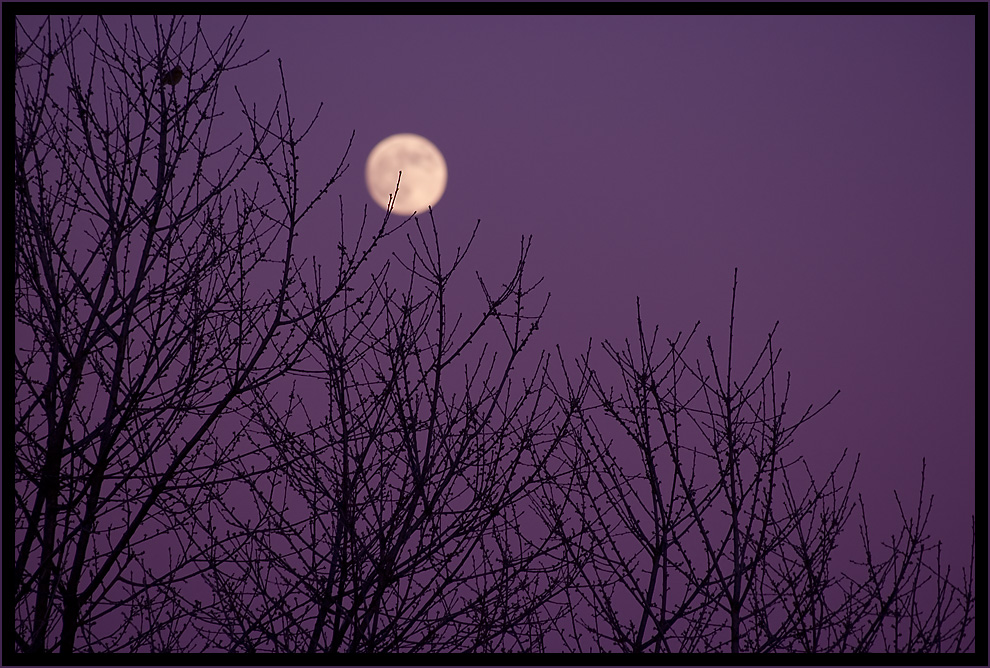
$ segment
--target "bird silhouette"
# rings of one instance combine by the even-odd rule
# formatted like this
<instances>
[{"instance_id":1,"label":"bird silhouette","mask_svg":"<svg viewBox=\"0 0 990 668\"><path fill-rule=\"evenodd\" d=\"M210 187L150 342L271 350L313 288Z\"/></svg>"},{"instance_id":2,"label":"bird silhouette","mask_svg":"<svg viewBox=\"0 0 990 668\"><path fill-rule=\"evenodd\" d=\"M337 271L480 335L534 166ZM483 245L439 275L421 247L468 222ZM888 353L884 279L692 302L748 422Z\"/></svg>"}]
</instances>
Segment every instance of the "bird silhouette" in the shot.
<instances>
[{"instance_id":1,"label":"bird silhouette","mask_svg":"<svg viewBox=\"0 0 990 668\"><path fill-rule=\"evenodd\" d=\"M182 78L184 73L181 67L177 66L168 72L161 75L161 80L163 83L174 87Z\"/></svg>"}]
</instances>

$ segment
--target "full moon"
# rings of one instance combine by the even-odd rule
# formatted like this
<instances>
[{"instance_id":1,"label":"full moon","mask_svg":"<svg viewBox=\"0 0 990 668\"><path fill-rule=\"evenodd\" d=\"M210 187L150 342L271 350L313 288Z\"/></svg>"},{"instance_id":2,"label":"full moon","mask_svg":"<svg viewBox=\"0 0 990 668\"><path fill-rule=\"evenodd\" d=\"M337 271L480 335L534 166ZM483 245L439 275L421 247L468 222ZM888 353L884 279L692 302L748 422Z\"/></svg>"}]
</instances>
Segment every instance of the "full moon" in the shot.
<instances>
[{"instance_id":1,"label":"full moon","mask_svg":"<svg viewBox=\"0 0 990 668\"><path fill-rule=\"evenodd\" d=\"M393 212L403 215L425 210L429 206L435 205L443 195L447 180L447 168L442 154L433 143L421 136L409 133L391 135L374 146L367 159L365 174L368 191L376 203L384 209L388 208L390 196L395 192L396 182L399 181L398 193L393 206Z\"/></svg>"}]
</instances>

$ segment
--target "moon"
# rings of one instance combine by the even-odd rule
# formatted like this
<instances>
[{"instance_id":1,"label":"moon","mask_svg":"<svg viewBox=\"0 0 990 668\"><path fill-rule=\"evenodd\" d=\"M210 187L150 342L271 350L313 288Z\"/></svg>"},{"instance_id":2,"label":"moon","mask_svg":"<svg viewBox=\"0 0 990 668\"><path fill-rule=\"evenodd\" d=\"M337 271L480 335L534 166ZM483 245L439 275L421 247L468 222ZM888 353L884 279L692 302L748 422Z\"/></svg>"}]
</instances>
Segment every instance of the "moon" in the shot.
<instances>
[{"instance_id":1,"label":"moon","mask_svg":"<svg viewBox=\"0 0 990 668\"><path fill-rule=\"evenodd\" d=\"M392 210L400 215L408 215L436 204L444 193L447 181L447 167L442 154L434 144L422 136L410 133L391 135L378 143L372 150L367 159L365 172L367 188L373 200L384 209L388 208L390 196L394 194L397 180L399 180L399 189Z\"/></svg>"}]
</instances>

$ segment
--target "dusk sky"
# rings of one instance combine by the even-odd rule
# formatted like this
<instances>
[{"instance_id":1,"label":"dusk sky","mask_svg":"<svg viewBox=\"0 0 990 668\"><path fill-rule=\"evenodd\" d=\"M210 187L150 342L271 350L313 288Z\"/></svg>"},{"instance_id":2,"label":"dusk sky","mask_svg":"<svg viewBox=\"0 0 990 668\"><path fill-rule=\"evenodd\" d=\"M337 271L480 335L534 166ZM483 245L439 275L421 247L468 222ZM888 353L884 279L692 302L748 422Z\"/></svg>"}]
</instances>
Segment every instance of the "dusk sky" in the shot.
<instances>
[{"instance_id":1,"label":"dusk sky","mask_svg":"<svg viewBox=\"0 0 990 668\"><path fill-rule=\"evenodd\" d=\"M338 231L338 198L343 196L345 219L356 226L366 203L372 218L381 214L364 187L364 161L377 142L393 133L420 133L442 150L449 172L446 192L434 210L442 242L452 249L465 243L477 218L483 222L462 283L466 304L481 305L474 269L494 279L511 273L522 235L533 235L529 273L544 276L551 303L534 345L575 357L590 339L602 367L601 340L634 337L637 295L647 325L672 338L702 320L694 352L700 358L707 334L724 354L734 267L739 269L736 355L750 363L777 319L782 368L792 372L792 410L796 414L841 390L836 402L799 432L799 448L822 473L846 449L863 457L857 484L878 529L896 518L895 489L908 504L916 497L923 457L935 502L932 527L957 565L968 562L970 516L974 511L975 375L975 34L973 17L764 17L672 16L632 17L266 16L247 21L245 55L271 51L260 63L229 75L246 98L269 103L278 92L277 58L281 57L295 115L308 120L321 101L326 105L301 154L312 189L336 167L352 130L356 132L348 169L327 205L328 228L308 223L309 241L332 255ZM233 19L207 18L219 34Z\"/></svg>"},{"instance_id":2,"label":"dusk sky","mask_svg":"<svg viewBox=\"0 0 990 668\"><path fill-rule=\"evenodd\" d=\"M691 486L690 495L721 489L709 481L696 480L692 468L691 481L686 482L677 453L681 452L680 423L705 422L703 393L687 399L680 383L674 401L696 402L687 411L672 413L675 437L671 437L666 422L651 432L649 445L640 451L615 422L603 431L605 445L597 442L591 431L581 432L583 419L599 410L602 423L608 422L602 404L611 408L610 399L589 394L593 407L556 391L563 387L556 350L577 375L577 360L590 349L591 363L603 385L622 390L622 379L602 344L607 342L624 349L626 339L637 349L637 302L648 338L659 327L657 362L669 349L664 343L691 332L697 322L701 323L684 357L711 374L706 337L710 337L720 369L725 369L735 271L739 280L734 305L733 382L747 375L775 327L772 344L781 350L773 392L775 405L789 382L785 427L799 421L808 408L822 406L839 391L831 405L796 432L795 442L782 458L788 461L803 455L821 485L846 450L845 466L839 472L838 485L845 485L857 457L861 457L853 495L861 495L866 507L874 554L888 551L879 547L902 528L895 492L911 517L917 505L924 460L927 463L925 499L934 494L934 509L929 520L930 546L941 540L942 566L952 566L951 580L961 579L961 570L969 568L973 516L976 512L976 480L982 482L983 469L976 466L975 450L987 445L976 440L976 226L986 223L976 218L977 57L983 58L982 47L978 55L976 19L973 16L250 16L240 36L244 44L235 62L248 62L245 67L215 67L202 42L191 45L197 17L174 23L187 31L163 52L175 51L180 43L188 44L173 56L186 70L159 71L162 51L155 52L152 17L136 18L150 41L148 44L133 41L131 32L124 32L124 17L108 17L111 32L118 26L126 49L146 50L137 61L145 71L115 92L127 114L140 115L126 88L152 77L158 110L175 105L177 123L161 113L161 132L173 138L161 147L179 145L179 137L190 139L184 146L177 174L191 182L176 186L161 162L156 181L150 180L143 163L126 169L138 169L146 180L141 182L154 195L156 222L162 212L181 209L179 196L167 201L164 194L184 193L183 197L209 189L203 172L193 172L213 158L197 143L207 137L214 146L227 144L233 153L252 143L238 95L257 118L266 120L272 117L285 83L297 138L320 109L319 116L298 147L301 202L309 203L337 170L353 132L355 134L344 164L348 167L323 198L303 216L297 239L291 247L299 262L322 264L319 291L335 280L340 254L349 251L366 214L365 246L386 215L366 184L366 163L372 151L384 138L409 132L426 139L441 152L446 166L446 189L432 211L446 267L471 238L477 221L481 222L469 254L452 283L446 286L446 309L444 317L430 305L423 310L429 313L417 326L416 336L431 337L438 327L449 336L451 322L459 313L465 314L455 339L491 313L475 274L480 275L495 294L513 278L521 248L520 239L532 239L524 279L525 288L543 279L528 299L526 316L536 315L549 294L549 305L524 355L517 359L500 350L499 364L511 359L511 387L528 401L532 394L534 404L543 401L541 392L551 397L546 400L573 422L543 425L538 436L561 447L538 457L531 430L493 430L491 443L479 441L472 446L481 454L470 455L484 463L494 453L485 484L497 489L508 488L513 476L524 480L520 461L530 462L534 471L524 482L534 503L517 507L508 491L505 497L513 503L500 507L469 481L452 483L453 472L443 484L463 484L465 489L445 491L455 499L471 491L469 511L427 500L425 482L415 479L424 512L414 522L408 518L401 531L392 531L403 539L387 552L384 527L399 526L400 510L412 513L420 500L395 502L390 495L398 495L396 480L405 475L411 481L419 475L416 433L429 433L425 456L426 470L435 475L441 456L431 452L435 424L417 423L414 413L446 406L447 396L419 403L423 397L415 393L410 400L411 436L398 429L394 445L391 432L367 430L368 445L358 458L347 449L354 447L346 428L339 440L342 466L336 460L333 410L342 422L349 419L341 397L338 407L326 395L341 371L341 378L351 378L339 386L359 396L372 381L358 381L356 360L353 368L313 353L322 335L328 342L338 325L349 337L364 327L370 342L366 351L346 353L369 365L360 355L380 355L378 345L396 358L415 360L421 373L448 366L423 364L421 342L408 343L405 333L397 333L395 348L386 335L374 343L373 327L392 326L389 315L380 317L382 323L358 326L340 314L352 307L359 313L344 291L334 295L349 304L324 331L307 321L310 318L321 321L323 310L290 319L285 313L299 313L272 297L267 311L227 303L247 303L246 292L257 290L259 294L289 286L298 278L271 259L263 260L268 249L261 246L266 232L256 231L270 225L274 239L285 231L286 238L296 229L273 218L266 208L283 204L271 193L254 184L271 174L253 157L243 172L237 172L240 188L258 188L250 196L231 199L230 191L218 190L226 208L198 210L193 218L178 217L170 229L152 226L155 235L185 226L186 237L169 240L165 257L186 243L217 244L222 234L229 234L230 256L243 264L224 266L220 260L190 260L188 279L171 273L178 264L152 264L146 276L143 258L138 278L152 285L156 281L173 283L176 302L153 301L171 291L150 289L147 304L139 303L149 323L164 314L169 323L177 323L175 341L187 341L190 352L169 355L176 368L189 361L177 377L192 388L201 342L219 362L206 374L206 390L194 396L205 405L218 406L219 422L212 416L200 426L200 414L185 406L186 399L170 403L162 399L167 408L192 419L159 432L136 430L135 444L147 437L155 456L142 454L134 470L161 465L155 457L173 457L176 465L151 478L158 479L145 514L133 520L133 526L117 521L114 513L131 512L132 485L144 484L137 474L131 476L127 451L110 449L111 439L100 436L101 458L120 458L123 482L108 493L105 507L87 502L86 511L104 522L102 537L109 541L116 531L125 536L121 541L182 540L182 530L194 537L201 527L207 534L202 543L213 549L240 539L229 531L217 539L224 521L239 531L243 525L245 537L271 530L291 548L272 542L272 551L284 550L289 562L304 555L302 534L279 533L281 525L305 524L293 515L311 513L304 522L312 522L312 572L318 574L317 557L325 557L320 547L334 535L333 562L326 575L326 593L307 593L298 618L306 623L284 624L286 648L310 630L306 624L316 620L311 642L300 646L315 651L325 633L333 586L337 586L332 649L341 649L341 641L350 632L352 649L365 640L357 624L349 632L347 623L339 626L343 600L359 601L369 590L350 584L347 568L359 574L366 555L373 567L368 578L381 578L376 600L368 619L378 619L383 593L406 576L392 566L400 564L414 528L423 534L483 506L485 513L491 507L508 516L511 507L511 525L507 519L505 527L515 526L519 545L523 545L523 533L546 529L555 539L559 532L568 555L572 549L564 525L569 511L566 502L555 518L539 514L543 503L547 509L558 503L553 496L573 494L582 501L567 500L574 512L589 517L599 503L621 511L622 502L604 492L593 491L595 483L608 487L601 475L596 480L580 468L623 470L623 457L636 459L639 464L667 447L683 487ZM48 589L60 591L51 584L55 560L40 556L59 553L52 538L58 513L68 508L51 489L53 480L89 489L85 472L61 477L51 473L66 465L68 452L59 439L66 437L68 421L60 422L62 431L48 434L54 418L42 418L39 397L21 418L17 455L43 467L35 478L25 475L16 484L22 499L39 499L33 506L23 501L19 495L18 518L23 557L18 557L20 569L40 563L36 595L26 586L17 613L33 651L50 645L62 621L48 621ZM87 235L87 224L113 231L113 253L118 253L118 245L132 263L130 239L126 234L146 234L143 227L135 227L118 239L115 214L105 221L89 221L91 211L79 207L71 220L53 215L37 224L34 217L41 216L25 204L36 189L42 195L40 179L55 179L48 166L17 157L16 168L25 172L23 180L18 180L17 211L28 211L15 220L18 241L45 227L76 226L70 242L57 252L89 252L87 243L102 244ZM77 388L94 406L102 400L103 367L111 368L95 347L111 334L111 325L103 324L74 357L65 352L53 354L53 366L62 362L71 406ZM384 294L413 285L405 265L397 265L410 255L406 234L415 235L415 223L375 245L369 263L350 281L365 281L388 261L390 272L376 298L392 299ZM741 411L733 404L734 430L717 428L720 444L723 434L730 443L742 443L742 451L751 449L754 462L770 461L759 452L768 443L778 444L776 427L766 417L772 408L748 423L741 415L765 395L757 396ZM25 340L36 349L29 354L39 359L46 337L44 319L30 310L47 298L43 285L38 293L18 292L18 355L28 355ZM472 435L471 391L464 388L460 367L444 377L444 392L450 391L451 403L463 402L463 430L450 429L454 436L461 434L465 444L452 460L459 466L470 439L480 439L481 429ZM693 534L679 527L681 518L664 525L663 542L659 542L660 520L654 522L651 598L660 563L664 565L664 587L669 564L677 564L668 554L668 530L687 562L694 569L688 550L677 544L678 530L692 540ZM201 579L236 580L245 591L256 585L248 579L229 576L243 562L233 547L219 567L211 551L209 559L199 554L176 566L175 574L185 567L210 561ZM859 528L860 512L856 508L840 536L835 571L844 571L849 558L863 558ZM655 474L626 477L627 488L617 486L607 491L624 499L639 497L639 485L650 485L655 494L665 483L668 490L677 490L676 481L659 480L668 470L649 464ZM174 502L187 516L176 511L175 517L189 517L197 522L183 525L181 521L162 534L136 533L137 529L151 531L151 520L172 515L162 490L189 489L189 498ZM243 17L225 15L198 18L210 48L218 48L231 30L237 31ZM107 557L107 567L83 590L86 605L98 610L104 578L124 552L93 548L93 563ZM156 350L172 329L128 329L130 355L138 361L146 354L141 347ZM333 499L319 472L336 482L338 473L342 495L368 494L367 509L380 503L390 511L369 515L370 512L348 510L351 502ZM780 468L769 468L766 485L743 499L769 499L783 508L792 502L784 490L790 488L776 476ZM213 125L183 125L191 109L198 115L209 108L208 91L217 79L210 77L221 69L217 108L224 112ZM190 618L211 620L216 609L228 613L220 596L226 590L218 584L211 603L182 599ZM279 428L285 428L285 440L254 444L254 433L244 424L236 433L230 427L242 419L266 429L269 412ZM620 554L638 538L633 531L623 534L607 513L591 518L610 531L607 544ZM120 311L121 327L131 327L131 312L137 303L110 278L101 279L101 299L106 285L112 285L113 298L121 302L111 308ZM466 359L488 343L484 336L495 336L496 347L506 345L495 319L461 359L462 347L446 361L455 360L458 366L476 363ZM551 389L541 385L540 393L525 385L542 353L546 351L554 358L550 365ZM18 393L43 395L31 388L50 382L47 367L18 372ZM34 105L24 72L36 76L35 69L19 66L18 114L29 115L43 107ZM18 244L20 267L44 265L56 252L48 253L47 247ZM401 363L386 359L395 375L381 395L382 407L394 400L404 430L406 418L397 400ZM643 613L637 640L631 646L639 650L654 643L659 650L673 627L652 619L660 630L642 646L648 616ZM271 385L272 394L260 379L269 355L281 361L283 355L289 371ZM695 430L685 455L724 466L719 444L714 455L704 452L705 445ZM308 347L307 356L292 357L270 333L298 334ZM786 515L795 524L785 530L802 534L804 521L823 526L832 518L827 509L809 519L796 513ZM245 343L246 332L263 332L267 317L273 322L266 338L259 335L259 354L242 360L242 350L253 350ZM63 623L60 641L66 649L87 647L84 644L73 645L82 628L75 621ZM367 535L383 534L360 544L367 553L355 551L354 564L348 564L348 542L367 529ZM257 585L256 590L283 605L290 590L275 592L283 583ZM325 517L343 517L351 523L345 539L342 519L334 533L316 527ZM387 151L376 151L368 169L389 170L394 163ZM365 462L400 462L393 473L365 473ZM721 608L733 615L732 651L739 650L739 605ZM172 552L151 549L150 561L161 560L153 568L172 567ZM352 476L368 475L370 492L355 484L351 492L349 461L359 463ZM526 568L542 575L539 559L552 551L534 547ZM755 423L762 425L761 437L773 431L775 436L754 444L746 430ZM279 475L303 488L310 484L308 464L314 461L326 469L314 469L312 490L298 492ZM72 101L63 79L48 104ZM427 580L419 571L402 582L415 584L426 592L435 580ZM64 122L71 126L77 117L87 123L95 114L88 111L65 112ZM20 268L17 285L28 285L32 277L40 285L39 272ZM303 437L312 438L312 448L294 459L289 455ZM488 429L487 421L497 412L515 421L512 411L492 403L483 428ZM731 516L715 502L701 509L716 517L712 526L722 521L717 515ZM104 275L115 280L118 270L124 277L129 270L126 261L118 268L116 258ZM741 506L735 502L736 476L725 486L734 514ZM549 482L572 476L567 484L537 499ZM51 59L31 57L23 61L42 73ZM694 501L675 501L693 523L691 513L699 514ZM317 450L316 424L327 432L326 452ZM685 598L681 613L691 606L715 605L720 600L693 602L695 594ZM109 130L131 142L128 120ZM70 146L67 156L81 148L53 133L55 147ZM485 535L467 548L464 559L493 539ZM75 563L72 587L81 587L82 556ZM93 49L89 34L66 53ZM797 591L786 571L765 571ZM82 617L83 608L66 606L66 621ZM398 300L387 303L407 317L413 310ZM593 605L592 598L569 610L572 619L580 617L582 605ZM243 258L259 263L249 281ZM424 210L417 215L425 230L429 230L431 216ZM20 17L28 29L41 23L41 17ZM733 596L740 596L738 574L750 567L736 568L730 574L737 579ZM494 382L492 388L484 387L493 397L509 384ZM233 398L264 410L240 411ZM701 523L707 559L715 554ZM278 489L283 489L282 506L268 503ZM102 621L98 614L86 621L103 623L114 632L116 621ZM114 362L114 374L123 375L123 353ZM79 555L86 555L88 533L79 539ZM253 464L272 454L271 470ZM95 428L86 423L89 417L78 417L78 431ZM200 293L208 295L212 305L200 311ZM79 439L86 448L95 447L95 435ZM144 143L141 159L149 162L155 158ZM599 562L590 559L578 569L597 569ZM715 561L728 557L726 538ZM210 494L205 510L200 508L202 489ZM430 599L422 610L450 602ZM459 572L443 583L462 585ZM98 22L86 17L84 30L93 30ZM247 243L241 239L247 229L258 237ZM170 392L182 389L179 379L170 380ZM342 216L347 244L339 246ZM107 415L118 410L117 398L108 404ZM812 572L811 560L792 562ZM169 589L155 592L171 605ZM201 334L216 319L216 334ZM163 362L155 379L161 385L166 365ZM223 225L237 225L237 235L223 231ZM602 592L615 585L602 575ZM313 280L311 264L303 270L305 280ZM794 617L803 625L804 612L795 607ZM783 537L775 550L793 548ZM431 302L416 295L415 309ZM741 564L737 534L731 543ZM218 623L221 627L239 614L232 612ZM170 454L178 442L187 443L179 454ZM479 570L479 582L496 572ZM748 524L745 546L756 533ZM299 577L299 591L307 592L305 577ZM484 649L480 632L472 647ZM135 189L135 202L150 196ZM95 33L107 41L103 23ZM371 559L374 549L381 550L381 561ZM489 605L477 594L479 611ZM424 619L410 612L402 621ZM366 285L357 288L361 305ZM683 384L697 382L685 372ZM280 401L293 407L283 415ZM319 502L334 510L321 514ZM728 450L726 462L732 462L735 450ZM299 501L311 494L311 507ZM158 25L169 25L171 17L161 18ZM76 302L65 301L65 309L76 308ZM432 636L415 647L429 647ZM208 597L197 589L189 597ZM154 247L149 236L144 255ZM515 447L516 460L504 454ZM508 558L503 555L503 570L508 573ZM85 176L93 165L78 167ZM402 478L401 494L406 495L406 478ZM376 198L383 197L381 188L373 188ZM371 321L371 305L362 317ZM759 373L747 388L759 385ZM462 383L451 392L446 383ZM243 632L244 639L255 632L255 627ZM189 545L199 546L199 538L190 538ZM438 379L429 391L440 392ZM110 416L93 434L111 423ZM392 214L397 224L406 215ZM248 254L257 242L257 257ZM941 643L941 632L929 635ZM249 490L228 495L227 489ZM610 556L594 555L609 564ZM385 375L377 374L378 383L385 383ZM213 390L227 399L213 399ZM238 448L256 448L245 455ZM823 491L821 510L828 505ZM19 63L31 49L18 54ZM594 447L581 440L587 434ZM405 447L411 462L403 462ZM76 601L74 589L66 601ZM152 347L141 337L154 338ZM126 166L132 160L128 154L122 162ZM105 77L94 85L107 86ZM846 637L851 633L851 624L845 626ZM42 461L42 447L50 448ZM611 593L603 594L611 607ZM621 609L623 599L617 595L617 606ZM240 368L250 369L242 379ZM35 508L27 520L26 508ZM97 467L96 480L105 469ZM675 647L702 647L701 645L675 645ZM211 272L222 274L219 283ZM250 528L257 509L257 524ZM290 613L281 620L296 620ZM534 633L535 638L544 638L544 632ZM639 387L647 387L645 374ZM805 549L805 538L801 535L801 550ZM59 263L67 263L66 257L58 256ZM234 471L230 478L216 477ZM258 229L254 217L264 222ZM315 411L311 419L306 404ZM775 647L772 636L766 647ZM82 491L73 503L81 503ZM891 609L886 603L880 615ZM170 202L166 207L157 207L160 202ZM84 271L103 271L99 266ZM346 514L356 512L358 521ZM203 583L188 584L191 590ZM170 613L155 611L161 618ZM818 644L805 651L818 651ZM124 614L111 605L114 614ZM806 483L798 483L802 494ZM529 580L518 580L529 588ZM286 380L291 376L291 392ZM214 525L214 515L222 521Z\"/></svg>"}]
</instances>

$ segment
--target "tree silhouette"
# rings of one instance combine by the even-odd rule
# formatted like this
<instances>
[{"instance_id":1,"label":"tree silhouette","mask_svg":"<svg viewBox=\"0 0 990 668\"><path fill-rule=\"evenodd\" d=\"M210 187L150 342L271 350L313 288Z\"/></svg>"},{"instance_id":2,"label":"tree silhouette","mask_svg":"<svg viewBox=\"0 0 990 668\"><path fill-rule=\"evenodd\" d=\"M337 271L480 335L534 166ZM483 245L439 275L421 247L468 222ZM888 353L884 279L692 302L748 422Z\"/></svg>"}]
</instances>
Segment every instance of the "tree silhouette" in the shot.
<instances>
[{"instance_id":1,"label":"tree silhouette","mask_svg":"<svg viewBox=\"0 0 990 668\"><path fill-rule=\"evenodd\" d=\"M899 534L877 546L841 463L821 479L795 454L795 433L817 410L785 423L789 381L781 386L772 332L754 365L740 378L733 361L734 286L727 362L721 364L708 340L709 371L686 357L691 336L668 341L662 357L639 316L636 345L603 346L615 370L597 369L589 351L574 363L529 349L547 308L526 272L530 241L523 239L514 268L499 288L476 275L481 304L470 317L450 294L476 236L447 254L432 218L383 219L348 229L341 209L336 268L300 257L298 235L346 167L347 152L315 191L304 196L298 153L313 123L297 125L286 86L268 115L236 96L241 133L222 115L225 74L258 60L242 56L241 24L217 43L185 20L113 26L103 18L16 26L14 184L14 450L11 489L14 543L9 640L15 652L145 651L411 652L418 651L973 651L974 564L953 579L928 535L924 485ZM834 570L840 535L858 510L862 559L845 572Z\"/></svg>"},{"instance_id":2,"label":"tree silhouette","mask_svg":"<svg viewBox=\"0 0 990 668\"><path fill-rule=\"evenodd\" d=\"M540 356L530 378L515 386L511 372L543 313L526 316L523 304L534 287L523 282L528 246L523 244L515 273L497 294L486 291L486 307L474 324L451 318L446 303L446 290L468 249L457 252L445 269L434 225L432 239L418 222L400 289L391 286L387 265L356 298L362 309L319 326L311 358L299 375L319 379L323 392L289 391L283 405L259 391L254 397L253 436L236 473L246 489L233 495L255 499L251 510L229 507L219 498L205 510L209 528L230 527L230 540L212 545L208 578L215 596L200 631L224 648L294 652L317 651L414 651L543 650L543 605L571 582L576 566L560 562L560 543L551 533L519 520L526 512L547 512L536 496L563 435L558 425L566 421L545 390L548 357ZM480 341L492 326L506 354L493 353L497 340ZM245 470L256 459L256 471L275 472L258 478Z\"/></svg>"},{"instance_id":3,"label":"tree silhouette","mask_svg":"<svg viewBox=\"0 0 990 668\"><path fill-rule=\"evenodd\" d=\"M145 612L173 605L171 595L198 558L189 545L172 544L167 566L150 577L144 553L194 520L203 498L216 490L233 447L216 435L218 422L250 408L244 401L298 364L316 321L340 314L345 290L377 241L389 233L385 223L343 264L338 283L326 287L320 302L307 301L293 243L303 220L340 174L344 161L308 203L300 200L296 151L300 135L290 119L287 96L264 122L241 101L246 131L222 144L217 140L219 79L228 71L251 63L240 59L240 28L213 45L200 30L180 22L156 23L149 39L131 21L119 36L102 18L89 29L79 20L28 32L18 23L16 50L15 238L16 430L15 508L16 526L15 592L16 642L18 650L168 648L149 635L126 636ZM129 621L103 635L92 636L95 621L116 611ZM246 184L259 170L271 180L269 197ZM69 102L60 104L52 86L65 76ZM86 61L75 54L84 36L93 55ZM182 86L180 64L190 72ZM167 87L156 75L168 70Z\"/></svg>"},{"instance_id":4,"label":"tree silhouette","mask_svg":"<svg viewBox=\"0 0 990 668\"><path fill-rule=\"evenodd\" d=\"M780 350L773 347L774 326L756 360L740 379L733 357L736 286L734 278L726 362L720 367L710 336L706 341L708 368L685 356L698 327L658 348L658 328L648 337L637 312L638 337L619 349L606 342L603 347L621 380L621 389L607 387L586 352L558 391L562 401L583 406L569 451L584 483L567 491L578 492L583 541L576 550L586 564L577 587L585 614L564 636L573 650L711 652L970 651L973 647L975 552L959 586L953 583L926 531L931 502L924 508L924 469L915 516L900 513L904 524L879 553L871 540L861 498L859 504L863 573L833 572L840 537L856 507L851 489L859 459L846 480L839 473L847 452L820 483L801 455L793 455L796 431L831 403L838 392L816 410L809 406L794 423L785 423L791 375L781 384L778 370ZM612 437L603 422L618 426Z\"/></svg>"}]
</instances>

